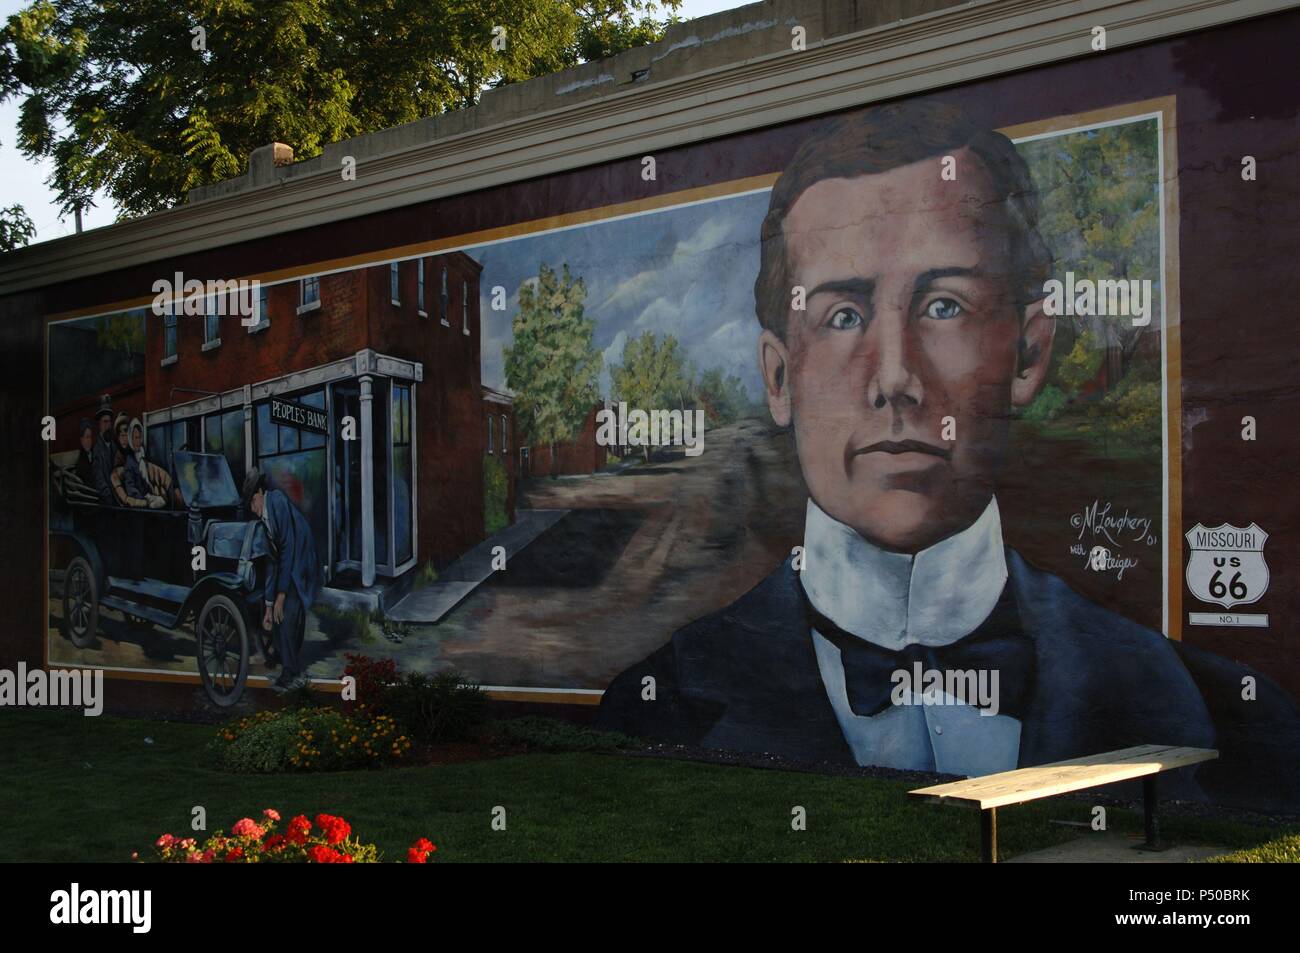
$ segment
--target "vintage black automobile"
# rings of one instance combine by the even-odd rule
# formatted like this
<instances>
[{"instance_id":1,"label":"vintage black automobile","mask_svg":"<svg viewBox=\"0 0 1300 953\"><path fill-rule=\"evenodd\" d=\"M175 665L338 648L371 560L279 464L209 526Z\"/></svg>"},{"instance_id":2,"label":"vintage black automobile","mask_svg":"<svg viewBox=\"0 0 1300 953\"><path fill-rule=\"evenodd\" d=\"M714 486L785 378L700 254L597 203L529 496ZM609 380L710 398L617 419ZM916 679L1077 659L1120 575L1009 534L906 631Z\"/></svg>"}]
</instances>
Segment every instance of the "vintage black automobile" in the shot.
<instances>
[{"instance_id":1,"label":"vintage black automobile","mask_svg":"<svg viewBox=\"0 0 1300 953\"><path fill-rule=\"evenodd\" d=\"M89 488L77 480L71 468L51 459L51 569L57 552L64 553L62 631L79 648L94 643L101 608L115 609L131 618L175 630L193 622L198 668L207 695L217 706L231 706L241 697L248 675L252 637L260 638L264 653L268 645L260 627L259 568L269 551L262 521L243 518L238 492L225 456L179 451L172 453L169 468L177 491L167 507L155 509L102 505Z\"/></svg>"}]
</instances>

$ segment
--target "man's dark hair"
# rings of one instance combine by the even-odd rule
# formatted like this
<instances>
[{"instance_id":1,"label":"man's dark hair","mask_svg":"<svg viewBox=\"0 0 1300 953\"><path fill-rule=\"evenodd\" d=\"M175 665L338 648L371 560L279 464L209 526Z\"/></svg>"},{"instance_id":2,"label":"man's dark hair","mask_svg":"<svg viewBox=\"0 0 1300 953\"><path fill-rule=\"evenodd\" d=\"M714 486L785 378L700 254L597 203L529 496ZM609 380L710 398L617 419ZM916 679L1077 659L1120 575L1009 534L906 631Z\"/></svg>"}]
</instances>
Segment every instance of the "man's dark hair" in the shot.
<instances>
[{"instance_id":1,"label":"man's dark hair","mask_svg":"<svg viewBox=\"0 0 1300 953\"><path fill-rule=\"evenodd\" d=\"M243 504L246 508L255 494L260 490L265 491L268 486L267 478L259 468L252 468L247 473L243 482L241 498Z\"/></svg>"},{"instance_id":2,"label":"man's dark hair","mask_svg":"<svg viewBox=\"0 0 1300 953\"><path fill-rule=\"evenodd\" d=\"M784 339L791 292L783 225L786 215L804 191L821 180L882 173L929 158L948 155L966 147L980 159L1006 212L1010 233L1011 273L1017 283L1014 292L1017 310L1042 297L1042 286L1050 272L1052 257L1038 231L1038 196L1027 166L1008 138L999 133L979 128L957 109L932 102L890 104L834 118L802 145L775 184L761 230L760 270L754 287L759 324Z\"/></svg>"}]
</instances>

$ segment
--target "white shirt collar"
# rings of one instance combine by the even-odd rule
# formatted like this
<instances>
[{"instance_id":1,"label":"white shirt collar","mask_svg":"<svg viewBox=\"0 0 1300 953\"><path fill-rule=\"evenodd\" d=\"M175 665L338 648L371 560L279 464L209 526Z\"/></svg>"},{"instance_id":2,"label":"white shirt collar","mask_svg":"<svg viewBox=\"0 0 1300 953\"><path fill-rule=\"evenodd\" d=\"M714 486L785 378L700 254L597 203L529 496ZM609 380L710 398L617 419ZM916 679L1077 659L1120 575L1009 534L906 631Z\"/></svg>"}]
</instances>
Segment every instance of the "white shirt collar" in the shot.
<instances>
[{"instance_id":1,"label":"white shirt collar","mask_svg":"<svg viewBox=\"0 0 1300 953\"><path fill-rule=\"evenodd\" d=\"M809 498L804 536L805 564L800 579L813 606L846 631L884 647L896 650L912 643L933 646L951 643L973 631L991 612L1006 585L1007 573L998 506L993 497L979 518L967 528L915 554L894 553L875 546L852 529L829 516Z\"/></svg>"}]
</instances>

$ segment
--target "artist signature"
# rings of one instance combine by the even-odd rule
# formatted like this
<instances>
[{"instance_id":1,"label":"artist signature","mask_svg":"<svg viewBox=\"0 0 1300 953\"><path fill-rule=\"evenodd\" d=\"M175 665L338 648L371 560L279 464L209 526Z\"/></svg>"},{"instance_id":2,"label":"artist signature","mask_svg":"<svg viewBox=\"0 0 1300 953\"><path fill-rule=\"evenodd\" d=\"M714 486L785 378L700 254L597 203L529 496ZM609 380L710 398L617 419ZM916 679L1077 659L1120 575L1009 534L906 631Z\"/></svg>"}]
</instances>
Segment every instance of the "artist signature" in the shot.
<instances>
[{"instance_id":1,"label":"artist signature","mask_svg":"<svg viewBox=\"0 0 1300 953\"><path fill-rule=\"evenodd\" d=\"M1131 515L1128 509L1112 512L1112 503L1094 500L1087 508L1071 516L1071 525L1079 530L1077 539L1082 540L1089 531L1094 538L1101 536L1114 546L1120 546L1125 538L1132 542L1145 541L1147 545L1154 545L1156 540L1151 531L1153 519Z\"/></svg>"},{"instance_id":2,"label":"artist signature","mask_svg":"<svg viewBox=\"0 0 1300 953\"><path fill-rule=\"evenodd\" d=\"M1116 572L1116 580L1122 580L1124 573L1139 564L1139 559L1134 556L1111 552L1110 546L1119 549L1125 543L1144 543L1149 546L1155 545L1156 538L1152 531L1153 519L1132 515L1128 509L1120 511L1109 502L1095 501L1071 517L1071 526L1078 530L1077 541L1070 546L1071 555L1083 557L1087 569L1099 572ZM1102 545L1102 541L1111 546Z\"/></svg>"}]
</instances>

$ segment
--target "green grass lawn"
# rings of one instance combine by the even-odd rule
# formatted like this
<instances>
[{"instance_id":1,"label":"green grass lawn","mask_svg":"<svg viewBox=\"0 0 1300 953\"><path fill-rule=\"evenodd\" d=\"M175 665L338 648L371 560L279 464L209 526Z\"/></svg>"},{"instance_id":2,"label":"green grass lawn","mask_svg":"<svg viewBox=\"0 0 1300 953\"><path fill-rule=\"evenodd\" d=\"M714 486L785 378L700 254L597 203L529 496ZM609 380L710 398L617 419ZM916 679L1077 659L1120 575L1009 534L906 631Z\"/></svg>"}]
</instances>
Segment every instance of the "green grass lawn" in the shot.
<instances>
[{"instance_id":1,"label":"green grass lawn","mask_svg":"<svg viewBox=\"0 0 1300 953\"><path fill-rule=\"evenodd\" d=\"M436 861L977 861L977 824L973 811L912 802L904 796L909 784L596 754L532 754L457 765L332 773L262 776L230 775L217 769L209 744L214 728L108 717L86 718L78 713L8 709L0 714L0 749L5 752L0 800L0 861L124 861L134 849L149 857L152 841L163 831L188 836L192 806L206 807L209 830L228 827L237 819L273 806L285 816L325 812L345 816L361 839L377 843L388 859L400 859L411 840L426 835L438 846ZM1234 822L1170 819L1162 827L1174 841L1218 844L1249 851L1236 859L1300 860L1300 829L1266 830ZM1080 831L1048 823L1050 819L1089 820L1088 804L1052 800L1005 810L998 819L1002 853L1010 856L1070 839ZM1111 830L1138 830L1141 820L1129 812L1109 811ZM491 811L497 804L507 808L507 831L491 830ZM791 809L797 805L807 809L807 831L791 830Z\"/></svg>"}]
</instances>

